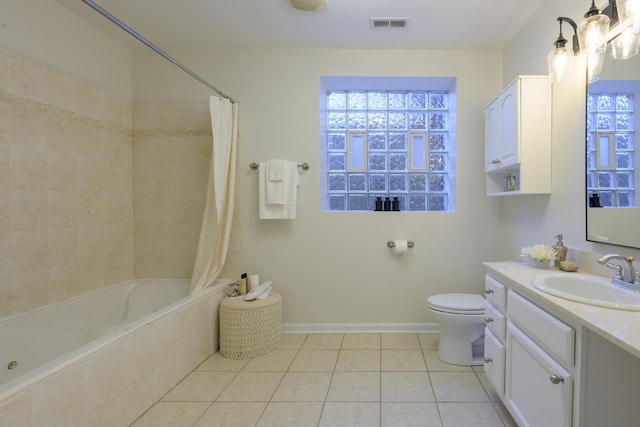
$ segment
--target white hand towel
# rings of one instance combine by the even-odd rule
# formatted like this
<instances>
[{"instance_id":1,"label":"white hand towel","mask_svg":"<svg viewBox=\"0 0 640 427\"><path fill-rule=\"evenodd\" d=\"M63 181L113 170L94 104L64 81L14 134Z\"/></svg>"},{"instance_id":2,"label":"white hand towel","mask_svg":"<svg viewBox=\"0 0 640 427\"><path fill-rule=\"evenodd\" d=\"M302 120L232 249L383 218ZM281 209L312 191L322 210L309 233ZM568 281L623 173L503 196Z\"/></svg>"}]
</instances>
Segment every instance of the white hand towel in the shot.
<instances>
[{"instance_id":1,"label":"white hand towel","mask_svg":"<svg viewBox=\"0 0 640 427\"><path fill-rule=\"evenodd\" d=\"M282 181L271 182L268 178L268 171L267 162L260 163L259 168L259 218L264 219L296 219L296 213L297 189L299 183L297 167L297 163L287 161L285 165Z\"/></svg>"},{"instance_id":2,"label":"white hand towel","mask_svg":"<svg viewBox=\"0 0 640 427\"><path fill-rule=\"evenodd\" d=\"M285 169L287 165L287 161L285 160L276 159L268 162L267 164L269 181L281 181L284 179Z\"/></svg>"}]
</instances>

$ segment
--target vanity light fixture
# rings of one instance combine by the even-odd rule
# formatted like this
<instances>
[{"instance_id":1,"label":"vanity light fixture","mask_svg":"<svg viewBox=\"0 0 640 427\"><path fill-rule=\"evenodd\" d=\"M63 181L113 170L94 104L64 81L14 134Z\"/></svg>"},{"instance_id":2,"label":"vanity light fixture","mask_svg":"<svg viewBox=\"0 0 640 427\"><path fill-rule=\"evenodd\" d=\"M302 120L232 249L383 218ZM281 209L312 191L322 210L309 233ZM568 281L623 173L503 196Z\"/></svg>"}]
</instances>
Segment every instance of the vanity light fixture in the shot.
<instances>
[{"instance_id":1,"label":"vanity light fixture","mask_svg":"<svg viewBox=\"0 0 640 427\"><path fill-rule=\"evenodd\" d=\"M640 0L610 0L608 6L600 11L595 5L595 0L592 0L591 6L584 16L584 20L577 25L571 18L559 17L560 27L560 35L554 43L555 49L547 57L549 72L554 82L559 82L566 78L573 56L581 54L586 56L587 72L589 83L598 81L603 64L608 40L611 39L612 51L614 59L626 59L638 53L640 49ZM573 53L566 46L567 41L562 35L562 22L568 23L574 28ZM616 27L617 34L610 29Z\"/></svg>"}]
</instances>

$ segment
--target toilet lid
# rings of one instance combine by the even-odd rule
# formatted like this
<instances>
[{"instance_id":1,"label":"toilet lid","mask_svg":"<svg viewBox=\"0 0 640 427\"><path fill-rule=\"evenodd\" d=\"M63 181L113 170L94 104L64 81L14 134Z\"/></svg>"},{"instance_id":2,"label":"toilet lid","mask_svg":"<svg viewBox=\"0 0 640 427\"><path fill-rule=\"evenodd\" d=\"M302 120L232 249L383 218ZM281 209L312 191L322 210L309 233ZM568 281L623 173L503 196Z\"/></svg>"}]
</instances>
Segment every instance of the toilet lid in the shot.
<instances>
[{"instance_id":1,"label":"toilet lid","mask_svg":"<svg viewBox=\"0 0 640 427\"><path fill-rule=\"evenodd\" d=\"M437 310L466 314L484 313L484 309L485 301L483 297L477 294L453 293L429 296L427 300L429 306L431 306Z\"/></svg>"}]
</instances>

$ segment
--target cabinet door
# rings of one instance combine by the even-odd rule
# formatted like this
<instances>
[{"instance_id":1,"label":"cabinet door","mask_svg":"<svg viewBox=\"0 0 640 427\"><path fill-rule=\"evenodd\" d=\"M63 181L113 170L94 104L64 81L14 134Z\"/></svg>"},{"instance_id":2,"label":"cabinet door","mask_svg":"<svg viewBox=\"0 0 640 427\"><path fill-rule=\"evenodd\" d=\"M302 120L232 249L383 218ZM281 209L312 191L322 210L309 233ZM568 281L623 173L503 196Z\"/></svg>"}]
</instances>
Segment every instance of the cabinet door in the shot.
<instances>
[{"instance_id":1,"label":"cabinet door","mask_svg":"<svg viewBox=\"0 0 640 427\"><path fill-rule=\"evenodd\" d=\"M573 379L570 373L555 361L519 329L508 321L507 330L507 353L505 387L505 397L504 402L519 425L533 427L542 426L567 427L571 426L572 408Z\"/></svg>"},{"instance_id":2,"label":"cabinet door","mask_svg":"<svg viewBox=\"0 0 640 427\"><path fill-rule=\"evenodd\" d=\"M502 149L500 158L502 167L517 164L519 161L519 106L518 98L519 82L515 82L505 90L502 95L500 107L502 139Z\"/></svg>"},{"instance_id":3,"label":"cabinet door","mask_svg":"<svg viewBox=\"0 0 640 427\"><path fill-rule=\"evenodd\" d=\"M497 99L485 109L485 171L488 172L500 168L501 164L501 136L500 113L499 105L500 99Z\"/></svg>"},{"instance_id":4,"label":"cabinet door","mask_svg":"<svg viewBox=\"0 0 640 427\"><path fill-rule=\"evenodd\" d=\"M494 388L497 394L503 399L504 395L505 357L505 347L486 327L485 331L484 346L484 371L487 378Z\"/></svg>"}]
</instances>

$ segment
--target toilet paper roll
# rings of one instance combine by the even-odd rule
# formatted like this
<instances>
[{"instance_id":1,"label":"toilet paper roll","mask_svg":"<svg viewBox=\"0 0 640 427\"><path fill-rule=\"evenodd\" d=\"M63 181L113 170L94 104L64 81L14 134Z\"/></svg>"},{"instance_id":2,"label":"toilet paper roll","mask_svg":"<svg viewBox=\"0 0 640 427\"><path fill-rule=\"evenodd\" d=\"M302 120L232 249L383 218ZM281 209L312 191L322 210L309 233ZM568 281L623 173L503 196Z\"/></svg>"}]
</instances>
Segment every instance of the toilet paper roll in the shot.
<instances>
[{"instance_id":1,"label":"toilet paper roll","mask_svg":"<svg viewBox=\"0 0 640 427\"><path fill-rule=\"evenodd\" d=\"M393 252L397 254L402 254L406 253L408 248L408 244L406 240L396 240L394 241L395 245L393 249Z\"/></svg>"}]
</instances>

